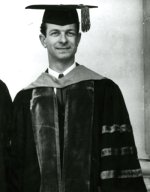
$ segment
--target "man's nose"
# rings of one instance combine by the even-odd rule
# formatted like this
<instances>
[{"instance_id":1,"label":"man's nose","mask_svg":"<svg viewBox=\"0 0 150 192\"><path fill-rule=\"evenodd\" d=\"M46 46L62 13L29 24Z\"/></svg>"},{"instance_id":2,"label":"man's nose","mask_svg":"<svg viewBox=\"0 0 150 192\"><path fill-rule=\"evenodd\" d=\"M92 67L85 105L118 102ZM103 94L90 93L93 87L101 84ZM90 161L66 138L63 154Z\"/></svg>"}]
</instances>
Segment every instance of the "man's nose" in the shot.
<instances>
[{"instance_id":1,"label":"man's nose","mask_svg":"<svg viewBox=\"0 0 150 192\"><path fill-rule=\"evenodd\" d=\"M65 43L67 42L67 39L66 34L62 33L60 36L60 42Z\"/></svg>"}]
</instances>

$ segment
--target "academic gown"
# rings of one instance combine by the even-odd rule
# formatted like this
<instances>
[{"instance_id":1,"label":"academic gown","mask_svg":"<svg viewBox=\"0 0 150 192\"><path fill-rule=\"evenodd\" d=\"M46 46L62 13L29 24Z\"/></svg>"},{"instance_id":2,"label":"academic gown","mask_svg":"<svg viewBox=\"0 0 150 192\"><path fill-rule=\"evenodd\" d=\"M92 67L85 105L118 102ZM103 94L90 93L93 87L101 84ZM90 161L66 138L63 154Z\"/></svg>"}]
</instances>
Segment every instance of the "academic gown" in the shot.
<instances>
[{"instance_id":1,"label":"academic gown","mask_svg":"<svg viewBox=\"0 0 150 192\"><path fill-rule=\"evenodd\" d=\"M12 103L10 95L8 90L5 84L0 79L0 191L3 192L9 191L9 178L10 164L9 160L10 146L10 133L11 115Z\"/></svg>"},{"instance_id":2,"label":"academic gown","mask_svg":"<svg viewBox=\"0 0 150 192\"><path fill-rule=\"evenodd\" d=\"M45 72L34 82L18 93L14 101L13 133L12 144L12 160L14 168L14 191L17 192L107 192L146 192L141 170L137 155L137 151L134 140L132 128L129 117L122 94L118 86L111 80L103 77L81 65L79 65L64 77L60 79L56 79ZM60 133L58 114L58 103L53 87L64 89L65 93L64 132L63 136ZM60 151L61 153L60 142L60 137L63 137L63 161L61 163Z\"/></svg>"}]
</instances>

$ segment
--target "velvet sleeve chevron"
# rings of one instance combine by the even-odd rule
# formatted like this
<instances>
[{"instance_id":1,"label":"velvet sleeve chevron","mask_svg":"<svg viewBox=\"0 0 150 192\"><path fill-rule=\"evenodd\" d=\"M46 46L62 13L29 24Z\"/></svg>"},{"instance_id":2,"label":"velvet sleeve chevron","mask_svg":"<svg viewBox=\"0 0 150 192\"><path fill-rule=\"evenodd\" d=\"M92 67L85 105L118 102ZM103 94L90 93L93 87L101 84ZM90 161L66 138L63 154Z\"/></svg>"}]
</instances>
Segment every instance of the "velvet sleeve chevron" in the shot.
<instances>
[{"instance_id":1,"label":"velvet sleeve chevron","mask_svg":"<svg viewBox=\"0 0 150 192\"><path fill-rule=\"evenodd\" d=\"M97 108L99 116L98 115L99 138L100 136L99 143L99 157L100 155L99 162L99 181L100 187L102 192L145 192L147 191L143 180L142 173L138 159L137 154L137 150L135 144L132 127L129 118L128 112L121 92L118 86L110 80L106 79L101 81L101 83L96 83L98 88L96 88L97 92L96 94Z\"/></svg>"}]
</instances>

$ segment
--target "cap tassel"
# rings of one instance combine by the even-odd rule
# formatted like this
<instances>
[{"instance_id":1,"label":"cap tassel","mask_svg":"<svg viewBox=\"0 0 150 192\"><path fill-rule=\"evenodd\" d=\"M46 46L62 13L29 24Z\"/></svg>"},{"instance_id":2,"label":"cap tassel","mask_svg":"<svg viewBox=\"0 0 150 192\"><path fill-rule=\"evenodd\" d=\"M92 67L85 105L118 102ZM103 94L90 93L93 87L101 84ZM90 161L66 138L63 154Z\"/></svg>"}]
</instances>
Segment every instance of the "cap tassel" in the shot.
<instances>
[{"instance_id":1,"label":"cap tassel","mask_svg":"<svg viewBox=\"0 0 150 192\"><path fill-rule=\"evenodd\" d=\"M87 6L83 6L81 9L81 27L83 32L85 32L89 31L91 25L90 22L90 17L89 8Z\"/></svg>"}]
</instances>

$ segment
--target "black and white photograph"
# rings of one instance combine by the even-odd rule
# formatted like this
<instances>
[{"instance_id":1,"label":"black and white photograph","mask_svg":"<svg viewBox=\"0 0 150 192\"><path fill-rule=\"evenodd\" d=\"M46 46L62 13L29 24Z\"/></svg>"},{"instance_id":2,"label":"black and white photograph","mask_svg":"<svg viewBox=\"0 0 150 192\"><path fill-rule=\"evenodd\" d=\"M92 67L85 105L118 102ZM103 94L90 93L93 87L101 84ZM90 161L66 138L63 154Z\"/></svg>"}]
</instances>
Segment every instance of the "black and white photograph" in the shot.
<instances>
[{"instance_id":1,"label":"black and white photograph","mask_svg":"<svg viewBox=\"0 0 150 192\"><path fill-rule=\"evenodd\" d=\"M1 52L0 59L0 192L150 192L150 53L150 0L144 0L27 0L21 1L17 0L1 2L0 20L1 24L0 47Z\"/></svg>"}]
</instances>

